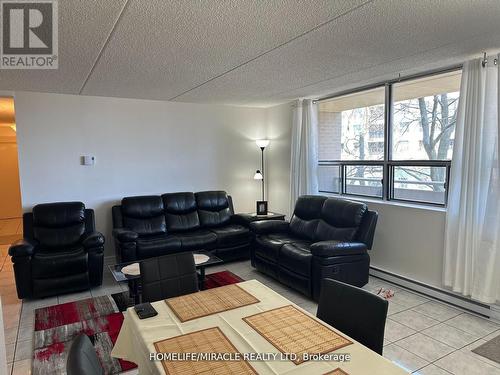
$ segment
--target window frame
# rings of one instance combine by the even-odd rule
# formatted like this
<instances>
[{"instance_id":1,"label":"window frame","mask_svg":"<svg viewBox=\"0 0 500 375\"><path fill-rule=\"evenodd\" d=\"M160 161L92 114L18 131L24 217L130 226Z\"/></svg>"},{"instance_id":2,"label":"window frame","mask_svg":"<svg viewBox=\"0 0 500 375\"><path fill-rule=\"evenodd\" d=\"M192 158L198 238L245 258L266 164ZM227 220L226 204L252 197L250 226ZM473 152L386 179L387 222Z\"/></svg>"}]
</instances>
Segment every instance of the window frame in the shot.
<instances>
[{"instance_id":1,"label":"window frame","mask_svg":"<svg viewBox=\"0 0 500 375\"><path fill-rule=\"evenodd\" d=\"M463 65L457 65L448 68L425 72L379 83L373 85L365 86L318 99L315 103L341 97L346 95L353 94L384 87L385 91L384 106L384 156L383 160L318 160L318 167L323 166L339 166L339 180L340 192L338 193L327 191L319 190L320 193L324 193L373 199L383 201L388 201L401 202L424 206L447 207L451 166L452 160L392 160L392 147L393 111L394 107L393 98L394 85L398 83L441 74L462 70ZM394 198L394 188L395 184L393 171L395 167L405 167L440 167L445 168L444 195L444 203L439 203L420 200L414 200L398 198ZM371 195L367 195L355 194L346 192L346 177L345 172L347 167L352 165L367 166L383 166L382 189L382 197Z\"/></svg>"}]
</instances>

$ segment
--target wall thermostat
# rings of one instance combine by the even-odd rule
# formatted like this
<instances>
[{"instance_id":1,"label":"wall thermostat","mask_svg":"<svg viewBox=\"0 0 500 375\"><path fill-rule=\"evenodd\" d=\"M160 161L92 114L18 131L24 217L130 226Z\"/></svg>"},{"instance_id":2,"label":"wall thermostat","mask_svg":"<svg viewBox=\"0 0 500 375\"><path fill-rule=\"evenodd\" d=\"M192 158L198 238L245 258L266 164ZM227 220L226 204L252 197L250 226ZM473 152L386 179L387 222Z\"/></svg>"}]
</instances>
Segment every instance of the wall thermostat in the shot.
<instances>
[{"instance_id":1,"label":"wall thermostat","mask_svg":"<svg viewBox=\"0 0 500 375\"><path fill-rule=\"evenodd\" d=\"M91 166L95 165L96 158L94 157L96 156L82 156L81 159L81 164L87 166Z\"/></svg>"}]
</instances>

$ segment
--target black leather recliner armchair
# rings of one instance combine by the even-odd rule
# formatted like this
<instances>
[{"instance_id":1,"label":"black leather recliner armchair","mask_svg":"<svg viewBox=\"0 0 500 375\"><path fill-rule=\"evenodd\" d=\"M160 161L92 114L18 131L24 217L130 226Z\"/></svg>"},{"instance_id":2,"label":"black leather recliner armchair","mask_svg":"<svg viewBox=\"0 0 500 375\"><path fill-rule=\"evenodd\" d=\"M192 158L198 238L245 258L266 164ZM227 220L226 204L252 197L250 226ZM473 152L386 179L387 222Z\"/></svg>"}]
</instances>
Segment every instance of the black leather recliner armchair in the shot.
<instances>
[{"instance_id":1,"label":"black leather recliner armchair","mask_svg":"<svg viewBox=\"0 0 500 375\"><path fill-rule=\"evenodd\" d=\"M242 258L248 258L251 235L249 229L241 224L245 221L235 215L231 198L225 191L206 191L197 193L187 192L182 192L151 196L140 196L123 198L121 204L112 208L115 243L117 262L126 262L139 260L186 251L206 250L214 253L223 260L230 260Z\"/></svg>"},{"instance_id":2,"label":"black leather recliner armchair","mask_svg":"<svg viewBox=\"0 0 500 375\"><path fill-rule=\"evenodd\" d=\"M95 231L94 210L86 209L82 202L62 202L35 205L32 212L23 214L23 239L11 245L9 252L13 262L18 298L24 298L43 297L84 290L102 284L104 251L104 238L102 234Z\"/></svg>"},{"instance_id":3,"label":"black leather recliner armchair","mask_svg":"<svg viewBox=\"0 0 500 375\"><path fill-rule=\"evenodd\" d=\"M378 216L376 212L368 210L365 204L348 200L318 196L300 196L297 202L290 222L280 221L258 221L250 224L250 228L254 234L254 240L251 249L251 264L259 270L277 279L281 282L317 300L319 296L322 278L331 278L360 287L368 283L370 258L367 252L372 246L374 233Z\"/></svg>"}]
</instances>

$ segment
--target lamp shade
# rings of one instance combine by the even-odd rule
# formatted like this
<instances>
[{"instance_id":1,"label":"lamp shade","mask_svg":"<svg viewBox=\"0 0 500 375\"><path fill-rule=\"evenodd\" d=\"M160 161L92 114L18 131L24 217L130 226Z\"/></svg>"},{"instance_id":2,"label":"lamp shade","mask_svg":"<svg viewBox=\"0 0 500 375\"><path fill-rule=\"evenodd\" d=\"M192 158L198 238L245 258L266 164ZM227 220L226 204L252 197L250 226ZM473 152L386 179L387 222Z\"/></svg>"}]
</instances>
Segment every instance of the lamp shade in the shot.
<instances>
[{"instance_id":1,"label":"lamp shade","mask_svg":"<svg viewBox=\"0 0 500 375\"><path fill-rule=\"evenodd\" d=\"M256 143L258 147L264 148L268 146L270 142L268 139L259 139L261 140L256 140Z\"/></svg>"},{"instance_id":2,"label":"lamp shade","mask_svg":"<svg viewBox=\"0 0 500 375\"><path fill-rule=\"evenodd\" d=\"M263 180L263 176L260 170L257 170L256 173L255 173L253 178L256 180Z\"/></svg>"}]
</instances>

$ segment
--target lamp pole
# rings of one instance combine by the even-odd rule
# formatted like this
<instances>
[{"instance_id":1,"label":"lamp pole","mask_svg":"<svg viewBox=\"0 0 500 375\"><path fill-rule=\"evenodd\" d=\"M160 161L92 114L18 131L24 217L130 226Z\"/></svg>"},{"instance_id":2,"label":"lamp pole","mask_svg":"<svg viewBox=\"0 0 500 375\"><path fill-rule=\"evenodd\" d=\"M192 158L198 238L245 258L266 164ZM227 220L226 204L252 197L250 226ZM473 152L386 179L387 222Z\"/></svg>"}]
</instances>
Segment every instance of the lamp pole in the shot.
<instances>
[{"instance_id":1,"label":"lamp pole","mask_svg":"<svg viewBox=\"0 0 500 375\"><path fill-rule=\"evenodd\" d=\"M267 214L267 201L265 201L265 188L264 165L264 149L268 146L270 141L266 139L255 140L257 145L261 150L261 169L256 171L255 176L254 174L254 179L261 179L262 195L262 201L257 201L257 211L256 209L257 214L263 215Z\"/></svg>"},{"instance_id":2,"label":"lamp pole","mask_svg":"<svg viewBox=\"0 0 500 375\"><path fill-rule=\"evenodd\" d=\"M265 147L260 147L261 151L261 166L262 182L261 180L262 186L262 201L265 201L265 189L264 180L265 176L264 171L264 151Z\"/></svg>"}]
</instances>

